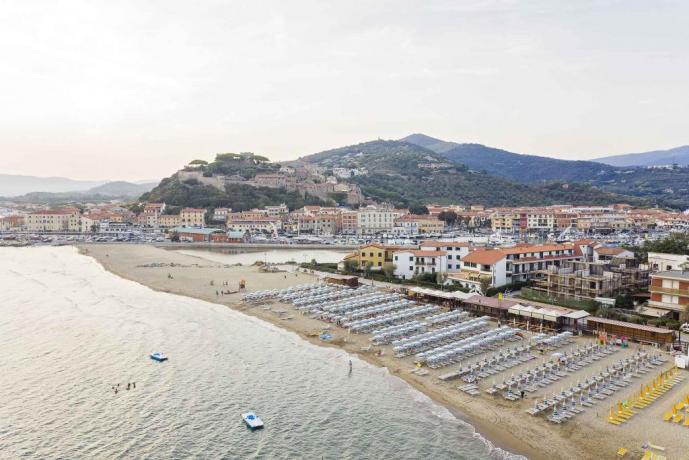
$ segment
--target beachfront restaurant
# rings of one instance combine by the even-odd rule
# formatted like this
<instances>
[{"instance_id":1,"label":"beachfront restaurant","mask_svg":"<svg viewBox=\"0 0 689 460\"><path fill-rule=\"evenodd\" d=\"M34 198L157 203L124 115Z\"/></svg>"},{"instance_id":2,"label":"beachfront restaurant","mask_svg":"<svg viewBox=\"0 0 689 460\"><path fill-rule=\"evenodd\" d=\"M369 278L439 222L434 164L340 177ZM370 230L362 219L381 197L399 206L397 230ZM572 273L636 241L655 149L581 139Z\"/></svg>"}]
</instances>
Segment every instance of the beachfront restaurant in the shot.
<instances>
[{"instance_id":1,"label":"beachfront restaurant","mask_svg":"<svg viewBox=\"0 0 689 460\"><path fill-rule=\"evenodd\" d=\"M668 329L645 325L642 325L615 320L597 317L588 317L586 320L586 329L595 334L605 333L619 337L623 337L643 343L663 346L672 345L674 338L674 331Z\"/></svg>"},{"instance_id":2,"label":"beachfront restaurant","mask_svg":"<svg viewBox=\"0 0 689 460\"><path fill-rule=\"evenodd\" d=\"M516 301L478 295L473 295L473 296L463 301L462 305L464 309L476 314L480 316L485 315L491 316L500 319L508 319L508 309L519 303Z\"/></svg>"},{"instance_id":3,"label":"beachfront restaurant","mask_svg":"<svg viewBox=\"0 0 689 460\"><path fill-rule=\"evenodd\" d=\"M407 291L407 295L411 298L424 302L429 302L443 305L451 309L457 308L461 306L465 300L475 296L476 294L459 291L443 291L435 289L420 287L414 286L416 287L410 287Z\"/></svg>"}]
</instances>

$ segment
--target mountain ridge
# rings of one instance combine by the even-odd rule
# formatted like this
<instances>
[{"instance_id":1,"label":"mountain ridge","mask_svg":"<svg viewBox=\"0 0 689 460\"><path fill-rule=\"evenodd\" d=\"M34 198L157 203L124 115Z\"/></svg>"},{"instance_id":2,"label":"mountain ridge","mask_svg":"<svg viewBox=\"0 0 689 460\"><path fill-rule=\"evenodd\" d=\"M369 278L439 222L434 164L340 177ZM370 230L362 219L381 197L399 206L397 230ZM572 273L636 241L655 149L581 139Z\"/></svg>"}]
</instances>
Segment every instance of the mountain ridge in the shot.
<instances>
[{"instance_id":1,"label":"mountain ridge","mask_svg":"<svg viewBox=\"0 0 689 460\"><path fill-rule=\"evenodd\" d=\"M668 149L636 153L614 155L596 158L592 161L619 167L642 166L655 166L677 164L683 166L689 166L689 144Z\"/></svg>"}]
</instances>

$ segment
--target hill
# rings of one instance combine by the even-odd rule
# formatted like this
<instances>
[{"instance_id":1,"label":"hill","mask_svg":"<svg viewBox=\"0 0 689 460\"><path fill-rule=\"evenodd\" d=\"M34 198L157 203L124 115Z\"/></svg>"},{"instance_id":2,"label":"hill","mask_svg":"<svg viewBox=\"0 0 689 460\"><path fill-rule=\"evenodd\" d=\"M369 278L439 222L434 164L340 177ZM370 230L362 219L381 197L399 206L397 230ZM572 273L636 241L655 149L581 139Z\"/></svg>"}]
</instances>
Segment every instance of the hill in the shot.
<instances>
[{"instance_id":1,"label":"hill","mask_svg":"<svg viewBox=\"0 0 689 460\"><path fill-rule=\"evenodd\" d=\"M676 164L682 166L689 166L689 145L686 145L666 150L660 150L638 153L625 154L602 157L593 160L593 161L619 167L640 166L646 166L669 165Z\"/></svg>"},{"instance_id":2,"label":"hill","mask_svg":"<svg viewBox=\"0 0 689 460\"><path fill-rule=\"evenodd\" d=\"M212 185L217 183L211 180L214 176L238 177L248 181L260 173L273 173L281 168L280 164L270 162L267 158L247 153L242 154L225 153L217 155L215 161L208 163L204 161L195 160L190 163L194 168L186 168L161 181L157 186L140 197L140 201L162 202L175 207L201 207L206 208L229 207L236 211L240 211L272 205L287 204L290 209L296 209L308 204L324 204L320 199L307 195L303 196L299 192L267 187L257 187L242 183L225 182L221 187ZM191 171L200 173L200 178L185 178L183 173ZM207 178L210 183L204 183Z\"/></svg>"},{"instance_id":3,"label":"hill","mask_svg":"<svg viewBox=\"0 0 689 460\"><path fill-rule=\"evenodd\" d=\"M76 180L60 177L41 177L20 175L0 174L0 196L15 196L22 195L33 192L47 192L56 193L82 191L104 184L107 181L88 181Z\"/></svg>"},{"instance_id":4,"label":"hill","mask_svg":"<svg viewBox=\"0 0 689 460\"><path fill-rule=\"evenodd\" d=\"M442 154L450 161L463 164L473 169L483 170L491 174L500 176L527 183L534 183L554 180L583 182L598 178L607 178L614 175L615 168L610 166L588 161L570 161L532 155L519 154L478 144L459 144Z\"/></svg>"},{"instance_id":5,"label":"hill","mask_svg":"<svg viewBox=\"0 0 689 460\"><path fill-rule=\"evenodd\" d=\"M10 198L14 202L49 204L53 205L71 203L78 203L98 201L105 201L115 199L120 199L124 200L138 197L140 194L151 190L155 185L154 183L140 184L136 184L123 181L116 181L97 186L83 191L61 192L32 192Z\"/></svg>"},{"instance_id":6,"label":"hill","mask_svg":"<svg viewBox=\"0 0 689 460\"><path fill-rule=\"evenodd\" d=\"M123 181L113 181L90 189L85 192L87 194L92 194L108 196L123 197L136 197L153 189L156 185L156 183L143 183L139 184Z\"/></svg>"},{"instance_id":7,"label":"hill","mask_svg":"<svg viewBox=\"0 0 689 460\"><path fill-rule=\"evenodd\" d=\"M633 196L645 199L651 204L676 208L689 208L689 167L661 168L631 167L617 167L592 161L572 161L532 155L519 154L479 144L456 144L453 148L441 153L443 157L455 164L527 184L547 183L551 181L586 184L617 194ZM406 137L428 145L438 145L439 140L418 134Z\"/></svg>"},{"instance_id":8,"label":"hill","mask_svg":"<svg viewBox=\"0 0 689 460\"><path fill-rule=\"evenodd\" d=\"M545 186L541 185L518 183L503 177L493 176L484 171L473 170L464 165L448 161L447 153L439 154L427 148L404 141L388 141L378 140L326 151L300 158L301 162L310 163L328 169L335 167L360 168L367 170L368 174L354 177L350 180L360 186L364 196L381 201L389 201L399 206L432 202L445 203L472 203L493 206L541 205L561 203L586 204L604 204L622 201L643 204L645 200L603 191L586 184L567 184L555 182Z\"/></svg>"},{"instance_id":9,"label":"hill","mask_svg":"<svg viewBox=\"0 0 689 460\"><path fill-rule=\"evenodd\" d=\"M422 134L416 133L418 134L413 134L399 140L423 147L438 153L444 153L460 144L453 142L445 141Z\"/></svg>"}]
</instances>

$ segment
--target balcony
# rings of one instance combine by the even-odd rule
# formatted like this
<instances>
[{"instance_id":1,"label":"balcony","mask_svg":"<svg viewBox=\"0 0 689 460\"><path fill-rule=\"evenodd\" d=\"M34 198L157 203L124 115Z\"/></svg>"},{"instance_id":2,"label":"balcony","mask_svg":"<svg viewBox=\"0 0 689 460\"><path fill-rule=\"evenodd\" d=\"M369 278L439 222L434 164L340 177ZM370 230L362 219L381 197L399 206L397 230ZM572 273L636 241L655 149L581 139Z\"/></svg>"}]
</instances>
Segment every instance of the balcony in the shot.
<instances>
[{"instance_id":1,"label":"balcony","mask_svg":"<svg viewBox=\"0 0 689 460\"><path fill-rule=\"evenodd\" d=\"M649 291L652 293L656 293L689 297L689 290L683 290L671 288L666 288L658 286L650 286Z\"/></svg>"}]
</instances>

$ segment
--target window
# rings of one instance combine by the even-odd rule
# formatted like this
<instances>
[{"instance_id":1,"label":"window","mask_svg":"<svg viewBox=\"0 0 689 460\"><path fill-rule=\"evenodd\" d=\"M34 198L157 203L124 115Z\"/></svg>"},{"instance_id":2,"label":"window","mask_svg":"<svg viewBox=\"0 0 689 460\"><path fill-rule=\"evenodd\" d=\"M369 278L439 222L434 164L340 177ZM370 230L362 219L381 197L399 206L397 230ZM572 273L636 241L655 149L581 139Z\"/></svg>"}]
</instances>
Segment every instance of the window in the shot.
<instances>
[{"instance_id":1,"label":"window","mask_svg":"<svg viewBox=\"0 0 689 460\"><path fill-rule=\"evenodd\" d=\"M410 256L409 259L409 261L413 262L414 259L413 256Z\"/></svg>"},{"instance_id":2,"label":"window","mask_svg":"<svg viewBox=\"0 0 689 460\"><path fill-rule=\"evenodd\" d=\"M679 289L679 281L676 280L664 279L662 281L662 287L668 289Z\"/></svg>"},{"instance_id":3,"label":"window","mask_svg":"<svg viewBox=\"0 0 689 460\"><path fill-rule=\"evenodd\" d=\"M382 266L382 262L379 261L377 264L379 267Z\"/></svg>"},{"instance_id":4,"label":"window","mask_svg":"<svg viewBox=\"0 0 689 460\"><path fill-rule=\"evenodd\" d=\"M411 265L409 268L409 271L413 271L413 267Z\"/></svg>"},{"instance_id":5,"label":"window","mask_svg":"<svg viewBox=\"0 0 689 460\"><path fill-rule=\"evenodd\" d=\"M674 304L678 304L678 296L675 296L663 294L662 297L662 302L665 303Z\"/></svg>"},{"instance_id":6,"label":"window","mask_svg":"<svg viewBox=\"0 0 689 460\"><path fill-rule=\"evenodd\" d=\"M452 254L448 254L447 258L449 259L447 260L451 260L452 258Z\"/></svg>"},{"instance_id":7,"label":"window","mask_svg":"<svg viewBox=\"0 0 689 460\"><path fill-rule=\"evenodd\" d=\"M395 256L394 259L396 262L398 260L398 256Z\"/></svg>"},{"instance_id":8,"label":"window","mask_svg":"<svg viewBox=\"0 0 689 460\"><path fill-rule=\"evenodd\" d=\"M374 253L372 251L370 254L370 257L374 257Z\"/></svg>"}]
</instances>

